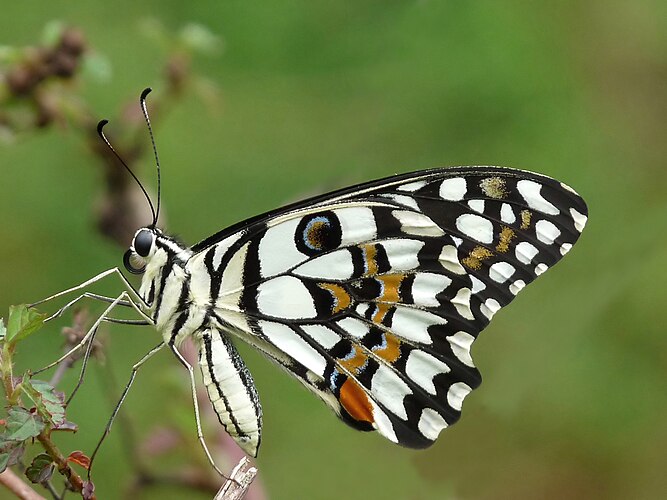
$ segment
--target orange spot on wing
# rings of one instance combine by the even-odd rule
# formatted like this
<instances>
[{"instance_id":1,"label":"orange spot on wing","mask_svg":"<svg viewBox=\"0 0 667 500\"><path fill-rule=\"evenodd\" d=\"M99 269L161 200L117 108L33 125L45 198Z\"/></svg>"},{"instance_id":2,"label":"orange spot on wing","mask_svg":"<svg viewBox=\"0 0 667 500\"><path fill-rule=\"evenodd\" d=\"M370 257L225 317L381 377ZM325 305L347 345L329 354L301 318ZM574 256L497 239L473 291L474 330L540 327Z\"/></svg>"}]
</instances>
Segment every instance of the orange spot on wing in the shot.
<instances>
[{"instance_id":1,"label":"orange spot on wing","mask_svg":"<svg viewBox=\"0 0 667 500\"><path fill-rule=\"evenodd\" d=\"M378 299L378 300L396 303L400 301L399 292L399 288L402 281L406 276L402 274L391 274L387 275L379 276L377 278L383 285L383 293Z\"/></svg>"},{"instance_id":2,"label":"orange spot on wing","mask_svg":"<svg viewBox=\"0 0 667 500\"><path fill-rule=\"evenodd\" d=\"M378 324L382 324L382 322L392 306L392 305L385 303L376 303L376 311L373 316L372 321Z\"/></svg>"},{"instance_id":3,"label":"orange spot on wing","mask_svg":"<svg viewBox=\"0 0 667 500\"><path fill-rule=\"evenodd\" d=\"M351 298L342 286L328 283L319 283L320 288L327 290L333 295L335 303L331 312L335 313L339 312L349 307L351 303Z\"/></svg>"},{"instance_id":4,"label":"orange spot on wing","mask_svg":"<svg viewBox=\"0 0 667 500\"><path fill-rule=\"evenodd\" d=\"M365 392L355 380L348 378L343 384L340 390L340 402L343 407L351 417L358 421L362 421L374 423L374 419L371 404Z\"/></svg>"},{"instance_id":5,"label":"orange spot on wing","mask_svg":"<svg viewBox=\"0 0 667 500\"><path fill-rule=\"evenodd\" d=\"M385 333L386 345L382 348L373 348L374 352L380 357L388 362L393 364L400 356L400 347L401 343L399 339L395 336L389 333Z\"/></svg>"},{"instance_id":6,"label":"orange spot on wing","mask_svg":"<svg viewBox=\"0 0 667 500\"><path fill-rule=\"evenodd\" d=\"M520 214L521 218L521 222L520 229L524 230L530 227L531 220L532 216L532 213L528 210L523 209Z\"/></svg>"},{"instance_id":7,"label":"orange spot on wing","mask_svg":"<svg viewBox=\"0 0 667 500\"><path fill-rule=\"evenodd\" d=\"M368 356L364 353L360 347L356 345L353 345L354 352L354 356L349 356L344 359L338 358L338 363L344 368L351 373L356 374L359 370L362 367L366 364Z\"/></svg>"},{"instance_id":8,"label":"orange spot on wing","mask_svg":"<svg viewBox=\"0 0 667 500\"><path fill-rule=\"evenodd\" d=\"M474 270L479 270L482 266L482 262L483 260L493 256L492 252L486 248L481 246L477 246L473 248L467 257L463 258L461 262L467 267Z\"/></svg>"},{"instance_id":9,"label":"orange spot on wing","mask_svg":"<svg viewBox=\"0 0 667 500\"><path fill-rule=\"evenodd\" d=\"M498 245L496 247L496 251L503 253L507 252L509 250L509 246L512 239L516 236L514 231L508 227L503 227L500 234L499 241Z\"/></svg>"},{"instance_id":10,"label":"orange spot on wing","mask_svg":"<svg viewBox=\"0 0 667 500\"><path fill-rule=\"evenodd\" d=\"M508 193L507 192L506 184L505 180L499 177L491 177L482 179L479 185L485 195L491 198L502 199L506 197Z\"/></svg>"},{"instance_id":11,"label":"orange spot on wing","mask_svg":"<svg viewBox=\"0 0 667 500\"><path fill-rule=\"evenodd\" d=\"M375 245L371 244L366 244L361 246L363 251L365 261L366 271L365 275L374 275L378 273L378 267L376 259L377 251Z\"/></svg>"}]
</instances>

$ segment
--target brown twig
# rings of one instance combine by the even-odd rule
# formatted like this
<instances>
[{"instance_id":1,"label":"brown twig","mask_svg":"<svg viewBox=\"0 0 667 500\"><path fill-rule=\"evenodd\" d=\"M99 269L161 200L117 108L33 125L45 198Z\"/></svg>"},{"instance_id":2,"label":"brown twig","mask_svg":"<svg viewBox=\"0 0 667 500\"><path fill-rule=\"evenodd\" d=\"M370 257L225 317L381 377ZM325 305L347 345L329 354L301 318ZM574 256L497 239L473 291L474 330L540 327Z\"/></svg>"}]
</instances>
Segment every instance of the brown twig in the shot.
<instances>
[{"instance_id":1,"label":"brown twig","mask_svg":"<svg viewBox=\"0 0 667 500\"><path fill-rule=\"evenodd\" d=\"M213 500L240 500L245 496L257 473L257 468L253 466L251 462L247 457L243 457L237 465L232 471L229 478L215 496Z\"/></svg>"},{"instance_id":2,"label":"brown twig","mask_svg":"<svg viewBox=\"0 0 667 500\"><path fill-rule=\"evenodd\" d=\"M18 498L25 500L45 500L45 498L40 495L35 491L9 468L0 474L0 482L5 488L11 492Z\"/></svg>"},{"instance_id":3,"label":"brown twig","mask_svg":"<svg viewBox=\"0 0 667 500\"><path fill-rule=\"evenodd\" d=\"M37 440L41 443L47 453L55 463L58 470L69 482L73 490L80 493L83 491L84 486L84 482L81 478L70 466L66 458L62 454L51 438L50 434L50 430L46 429L37 436ZM94 500L96 496L92 495L91 500Z\"/></svg>"}]
</instances>

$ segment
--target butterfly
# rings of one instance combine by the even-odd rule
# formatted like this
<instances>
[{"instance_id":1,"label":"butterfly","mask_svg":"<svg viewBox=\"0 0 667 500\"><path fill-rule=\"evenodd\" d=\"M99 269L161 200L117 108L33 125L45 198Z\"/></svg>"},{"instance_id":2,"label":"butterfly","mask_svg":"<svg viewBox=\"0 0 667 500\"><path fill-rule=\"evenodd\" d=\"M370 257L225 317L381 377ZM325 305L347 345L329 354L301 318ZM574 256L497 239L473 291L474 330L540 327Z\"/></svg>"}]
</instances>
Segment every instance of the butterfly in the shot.
<instances>
[{"instance_id":1,"label":"butterfly","mask_svg":"<svg viewBox=\"0 0 667 500\"><path fill-rule=\"evenodd\" d=\"M137 230L123 260L128 271L142 275L140 287L125 297L162 334L163 342L175 351L187 337L197 345L199 364L208 395L222 426L247 454L256 457L262 437L262 408L253 379L231 340L236 337L258 349L320 398L343 422L360 431L375 431L394 443L413 448L425 448L460 417L464 398L482 382L471 356L471 345L497 312L512 301L517 294L571 250L587 222L587 205L572 188L544 175L502 167L472 166L424 170L375 180L298 202L235 224L190 247L158 229L155 210L152 223Z\"/></svg>"}]
</instances>

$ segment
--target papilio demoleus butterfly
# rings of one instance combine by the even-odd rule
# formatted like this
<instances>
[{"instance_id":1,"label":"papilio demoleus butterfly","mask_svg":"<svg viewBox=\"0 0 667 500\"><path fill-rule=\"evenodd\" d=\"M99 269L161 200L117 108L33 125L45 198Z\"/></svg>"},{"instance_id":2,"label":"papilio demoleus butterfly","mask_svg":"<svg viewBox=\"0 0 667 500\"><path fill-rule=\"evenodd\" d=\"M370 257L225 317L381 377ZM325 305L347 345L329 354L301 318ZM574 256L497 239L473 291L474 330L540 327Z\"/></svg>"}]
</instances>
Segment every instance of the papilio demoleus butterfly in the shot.
<instances>
[{"instance_id":1,"label":"papilio demoleus butterfly","mask_svg":"<svg viewBox=\"0 0 667 500\"><path fill-rule=\"evenodd\" d=\"M117 300L86 294L110 302L133 307L162 334L163 341L180 357L177 348L188 337L198 347L198 362L210 400L223 427L247 454L256 457L262 435L262 410L253 379L233 344L233 336L251 344L289 372L330 407L343 422L360 431L375 431L394 443L413 448L430 447L441 431L459 420L464 399L482 380L470 354L473 342L499 309L509 304L520 291L567 254L587 223L587 205L572 188L547 176L520 170L490 166L439 168L396 175L331 192L274 210L235 224L190 247L163 232L156 226L159 209L159 160L158 165L158 209L151 224L137 230L123 261L130 272L143 274L136 292L116 267L56 296L84 287L98 279L117 273L128 288ZM148 89L142 94L141 103L152 136L145 104Z\"/></svg>"}]
</instances>

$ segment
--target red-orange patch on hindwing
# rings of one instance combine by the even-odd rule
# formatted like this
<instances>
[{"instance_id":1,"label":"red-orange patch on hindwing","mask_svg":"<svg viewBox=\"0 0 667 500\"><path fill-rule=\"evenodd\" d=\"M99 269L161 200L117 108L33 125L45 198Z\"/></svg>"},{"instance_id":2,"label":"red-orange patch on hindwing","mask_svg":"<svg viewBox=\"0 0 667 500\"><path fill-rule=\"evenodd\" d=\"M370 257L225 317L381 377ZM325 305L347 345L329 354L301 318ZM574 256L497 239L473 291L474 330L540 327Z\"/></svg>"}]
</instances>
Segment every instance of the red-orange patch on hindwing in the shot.
<instances>
[{"instance_id":1,"label":"red-orange patch on hindwing","mask_svg":"<svg viewBox=\"0 0 667 500\"><path fill-rule=\"evenodd\" d=\"M351 417L358 421L362 421L374 423L374 419L372 410L372 406L365 392L354 379L348 378L343 384L340 390L340 402L343 407Z\"/></svg>"}]
</instances>

